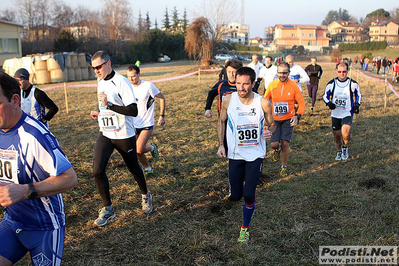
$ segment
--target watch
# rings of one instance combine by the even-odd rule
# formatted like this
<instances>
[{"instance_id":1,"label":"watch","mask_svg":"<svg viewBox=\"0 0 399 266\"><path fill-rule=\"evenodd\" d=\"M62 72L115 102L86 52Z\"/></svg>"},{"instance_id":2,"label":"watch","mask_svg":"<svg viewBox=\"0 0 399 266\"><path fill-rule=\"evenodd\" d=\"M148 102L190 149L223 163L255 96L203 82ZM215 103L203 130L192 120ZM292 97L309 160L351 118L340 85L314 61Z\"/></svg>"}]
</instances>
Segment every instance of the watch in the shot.
<instances>
[{"instance_id":1,"label":"watch","mask_svg":"<svg viewBox=\"0 0 399 266\"><path fill-rule=\"evenodd\" d=\"M105 108L110 109L111 109L112 105L113 106L112 102L108 101L107 103L107 107Z\"/></svg>"},{"instance_id":2,"label":"watch","mask_svg":"<svg viewBox=\"0 0 399 266\"><path fill-rule=\"evenodd\" d=\"M30 199L34 199L38 197L38 194L33 185L33 183L28 183L29 191L28 198Z\"/></svg>"},{"instance_id":3,"label":"watch","mask_svg":"<svg viewBox=\"0 0 399 266\"><path fill-rule=\"evenodd\" d=\"M298 122L300 120L301 116L300 114L296 114L296 115L298 119Z\"/></svg>"}]
</instances>

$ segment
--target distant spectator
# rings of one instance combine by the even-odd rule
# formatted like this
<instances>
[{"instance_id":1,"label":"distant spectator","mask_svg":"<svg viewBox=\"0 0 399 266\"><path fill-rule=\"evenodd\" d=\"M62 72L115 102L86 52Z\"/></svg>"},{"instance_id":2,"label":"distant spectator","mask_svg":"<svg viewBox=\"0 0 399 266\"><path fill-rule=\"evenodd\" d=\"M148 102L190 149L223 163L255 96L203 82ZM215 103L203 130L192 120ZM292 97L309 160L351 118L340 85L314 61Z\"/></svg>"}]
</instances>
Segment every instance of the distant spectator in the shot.
<instances>
[{"instance_id":1,"label":"distant spectator","mask_svg":"<svg viewBox=\"0 0 399 266\"><path fill-rule=\"evenodd\" d=\"M141 63L138 58L135 63L136 66L139 67L140 67Z\"/></svg>"}]
</instances>

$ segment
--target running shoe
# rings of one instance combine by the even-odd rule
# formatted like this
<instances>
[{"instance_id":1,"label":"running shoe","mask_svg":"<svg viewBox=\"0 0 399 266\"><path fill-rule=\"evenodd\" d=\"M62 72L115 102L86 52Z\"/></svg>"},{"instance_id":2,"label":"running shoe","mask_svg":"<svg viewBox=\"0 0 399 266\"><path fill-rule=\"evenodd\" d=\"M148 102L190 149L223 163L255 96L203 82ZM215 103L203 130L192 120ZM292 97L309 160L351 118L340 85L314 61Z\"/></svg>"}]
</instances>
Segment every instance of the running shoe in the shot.
<instances>
[{"instance_id":1,"label":"running shoe","mask_svg":"<svg viewBox=\"0 0 399 266\"><path fill-rule=\"evenodd\" d=\"M142 196L142 209L145 213L149 213L152 212L153 208L152 201L152 195L149 193L146 194L148 195Z\"/></svg>"},{"instance_id":2,"label":"running shoe","mask_svg":"<svg viewBox=\"0 0 399 266\"><path fill-rule=\"evenodd\" d=\"M151 169L147 170L149 169L144 169L144 174L145 176L150 175L152 175L154 172L152 168Z\"/></svg>"},{"instance_id":3,"label":"running shoe","mask_svg":"<svg viewBox=\"0 0 399 266\"><path fill-rule=\"evenodd\" d=\"M341 161L342 159L342 152L340 151L338 152L337 153L337 154L335 158L336 161Z\"/></svg>"},{"instance_id":4,"label":"running shoe","mask_svg":"<svg viewBox=\"0 0 399 266\"><path fill-rule=\"evenodd\" d=\"M272 158L273 162L278 162L280 158L280 155L281 149L277 150L279 151L275 150Z\"/></svg>"},{"instance_id":5,"label":"running shoe","mask_svg":"<svg viewBox=\"0 0 399 266\"><path fill-rule=\"evenodd\" d=\"M99 214L98 218L94 221L94 224L101 227L102 226L106 225L110 219L112 219L116 217L116 215L112 206L106 206L108 207L104 207L99 210Z\"/></svg>"},{"instance_id":6,"label":"running shoe","mask_svg":"<svg viewBox=\"0 0 399 266\"><path fill-rule=\"evenodd\" d=\"M287 172L287 167L286 166L282 166L281 168L280 175L282 177L287 177L288 173Z\"/></svg>"},{"instance_id":7,"label":"running shoe","mask_svg":"<svg viewBox=\"0 0 399 266\"><path fill-rule=\"evenodd\" d=\"M346 161L348 158L349 157L348 152L348 147L342 147L342 160Z\"/></svg>"},{"instance_id":8,"label":"running shoe","mask_svg":"<svg viewBox=\"0 0 399 266\"><path fill-rule=\"evenodd\" d=\"M153 143L150 145L154 148L152 152L151 150L151 154L152 156L154 161L157 161L159 158L159 154L157 145L154 143Z\"/></svg>"},{"instance_id":9,"label":"running shoe","mask_svg":"<svg viewBox=\"0 0 399 266\"><path fill-rule=\"evenodd\" d=\"M249 239L249 235L248 228L243 228L241 227L239 238L238 237L238 242L247 242Z\"/></svg>"}]
</instances>

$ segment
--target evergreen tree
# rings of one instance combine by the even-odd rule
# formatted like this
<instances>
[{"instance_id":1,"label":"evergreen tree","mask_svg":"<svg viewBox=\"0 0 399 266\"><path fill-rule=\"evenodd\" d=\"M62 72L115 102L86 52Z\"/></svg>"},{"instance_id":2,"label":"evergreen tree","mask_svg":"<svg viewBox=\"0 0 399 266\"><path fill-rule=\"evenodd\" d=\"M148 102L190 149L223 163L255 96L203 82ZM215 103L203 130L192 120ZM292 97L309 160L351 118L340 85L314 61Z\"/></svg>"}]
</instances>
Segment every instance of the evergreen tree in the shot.
<instances>
[{"instance_id":1,"label":"evergreen tree","mask_svg":"<svg viewBox=\"0 0 399 266\"><path fill-rule=\"evenodd\" d=\"M145 28L148 32L149 31L151 27L151 23L149 15L149 14L148 10L146 14Z\"/></svg>"},{"instance_id":2,"label":"evergreen tree","mask_svg":"<svg viewBox=\"0 0 399 266\"><path fill-rule=\"evenodd\" d=\"M172 18L173 26L172 26L174 30L174 31L178 31L179 29L179 23L178 12L176 7L175 5L173 12Z\"/></svg>"},{"instance_id":3,"label":"evergreen tree","mask_svg":"<svg viewBox=\"0 0 399 266\"><path fill-rule=\"evenodd\" d=\"M164 27L167 32L170 28L170 24L168 12L167 6L166 8L164 22Z\"/></svg>"},{"instance_id":4,"label":"evergreen tree","mask_svg":"<svg viewBox=\"0 0 399 266\"><path fill-rule=\"evenodd\" d=\"M186 34L188 21L187 20L186 7L184 10L183 18L182 29L184 34Z\"/></svg>"},{"instance_id":5,"label":"evergreen tree","mask_svg":"<svg viewBox=\"0 0 399 266\"><path fill-rule=\"evenodd\" d=\"M155 29L158 29L158 26L157 19L155 19L155 24L154 22L155 26Z\"/></svg>"}]
</instances>

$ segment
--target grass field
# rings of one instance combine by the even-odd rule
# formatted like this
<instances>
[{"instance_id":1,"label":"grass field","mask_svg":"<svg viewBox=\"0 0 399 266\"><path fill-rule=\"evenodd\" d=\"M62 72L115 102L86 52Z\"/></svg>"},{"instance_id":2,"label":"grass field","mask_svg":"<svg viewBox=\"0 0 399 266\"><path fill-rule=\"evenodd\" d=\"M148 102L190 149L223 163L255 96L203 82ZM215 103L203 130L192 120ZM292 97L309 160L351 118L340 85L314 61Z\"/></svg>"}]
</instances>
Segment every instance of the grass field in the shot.
<instances>
[{"instance_id":1,"label":"grass field","mask_svg":"<svg viewBox=\"0 0 399 266\"><path fill-rule=\"evenodd\" d=\"M362 77L359 82L363 96L360 114L355 116L349 150L350 159L346 162L334 162L335 150L331 128L330 112L319 98L314 116L309 116L310 100L304 91L308 105L299 125L295 127L291 145L291 152L288 164L290 175L283 179L278 176L279 164L272 163L270 150L264 163L262 181L257 190L257 208L250 227L251 238L248 244L240 244L236 242L242 220L242 202L228 202L227 161L217 157L216 118L206 119L203 115L207 92L217 80L217 72L201 75L200 83L197 76L156 84L166 97L166 126L156 127L151 141L158 144L160 151L160 161L151 163L157 174L148 179L148 187L154 198L154 211L148 215L141 212L140 195L138 187L124 165L118 153L114 153L108 168L113 204L118 217L102 229L92 225L101 204L92 175L93 150L98 130L97 122L90 120L89 111L97 109L96 87L68 87L69 113L65 113L64 94L62 89L48 91L49 96L59 105L60 111L50 123L50 128L57 138L72 163L79 178L78 186L64 194L67 222L63 261L63 265L295 265L318 265L318 250L320 245L399 245L399 199L398 177L399 171L398 129L399 101L393 93L388 93L386 109L384 106L384 87L382 83L371 82ZM188 73L193 66L162 66L142 69L146 80L158 79ZM322 64L324 71L318 95L320 99L328 81L336 75L333 70L334 64ZM26 256L16 265L28 265L30 257ZM217 114L215 102L212 111Z\"/></svg>"}]
</instances>

